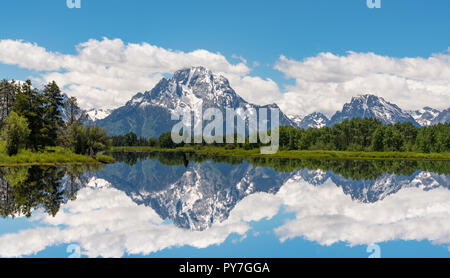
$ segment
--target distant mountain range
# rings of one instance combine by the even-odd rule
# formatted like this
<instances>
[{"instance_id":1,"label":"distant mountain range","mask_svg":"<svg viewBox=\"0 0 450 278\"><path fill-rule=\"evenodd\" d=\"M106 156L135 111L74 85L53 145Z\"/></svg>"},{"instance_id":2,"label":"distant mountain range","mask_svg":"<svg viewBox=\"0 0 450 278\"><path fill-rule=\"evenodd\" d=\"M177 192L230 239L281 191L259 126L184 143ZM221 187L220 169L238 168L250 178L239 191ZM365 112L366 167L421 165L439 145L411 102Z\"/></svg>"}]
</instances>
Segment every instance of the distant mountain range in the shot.
<instances>
[{"instance_id":1,"label":"distant mountain range","mask_svg":"<svg viewBox=\"0 0 450 278\"><path fill-rule=\"evenodd\" d=\"M374 118L378 119L385 124L393 124L399 122L411 122L417 126L426 126L435 125L439 123L450 123L450 108L442 111L428 107L414 111L409 111L403 110L396 105L385 100L384 98L368 94L355 97L353 97L350 103L346 103L341 111L337 111L329 120L323 113L315 112L304 117L293 115L290 116L292 121L300 128L319 128L325 126L332 126L347 119L358 118Z\"/></svg>"},{"instance_id":2,"label":"distant mountain range","mask_svg":"<svg viewBox=\"0 0 450 278\"><path fill-rule=\"evenodd\" d=\"M329 120L323 113L315 112L304 117L296 116L290 116L299 128L319 128L325 126L332 126L347 119L358 118L376 118L386 124L393 124L397 122L411 122L417 126L426 126L435 125L439 123L446 123L450 122L450 108L442 111L428 107L414 111L409 111L403 110L398 106L387 101L384 98L369 94L353 97L350 103L346 103L341 111L337 111Z\"/></svg>"},{"instance_id":3,"label":"distant mountain range","mask_svg":"<svg viewBox=\"0 0 450 278\"><path fill-rule=\"evenodd\" d=\"M152 90L137 94L123 106L113 110L100 109L87 111L87 113L96 124L105 128L109 135L120 135L133 131L139 136L156 137L163 133L171 130L176 121L171 121L171 112L183 110L196 111L200 104L204 108L217 108L224 112L226 108L278 108L276 104L261 106L249 103L237 94L231 87L228 80L223 76L215 74L203 67L192 67L176 71L172 78L163 78ZM315 112L304 117L297 115L286 116L282 111L280 115L280 125L288 125L300 128L318 128L326 126L332 126L347 119L368 117L377 119L386 124L393 124L397 122L411 122L417 126L426 126L450 122L450 108L442 111L428 107L415 111L407 111L381 97L369 94L353 97L349 103L344 104L343 109L335 113L329 120L323 113Z\"/></svg>"}]
</instances>

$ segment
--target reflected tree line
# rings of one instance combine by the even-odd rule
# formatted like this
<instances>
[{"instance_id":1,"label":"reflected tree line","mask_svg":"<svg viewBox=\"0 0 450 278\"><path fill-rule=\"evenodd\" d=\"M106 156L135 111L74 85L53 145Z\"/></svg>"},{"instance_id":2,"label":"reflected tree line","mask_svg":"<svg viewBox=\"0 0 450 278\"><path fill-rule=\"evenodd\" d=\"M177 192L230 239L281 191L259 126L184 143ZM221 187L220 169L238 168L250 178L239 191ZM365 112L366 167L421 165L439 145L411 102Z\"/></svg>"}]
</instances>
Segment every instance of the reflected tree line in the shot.
<instances>
[{"instance_id":1,"label":"reflected tree line","mask_svg":"<svg viewBox=\"0 0 450 278\"><path fill-rule=\"evenodd\" d=\"M0 167L0 215L2 218L23 216L30 217L33 211L40 208L50 215L55 216L62 205L70 200L75 200L77 193L88 181L88 177L87 173L95 171L101 170L102 165L74 165L65 167L47 166Z\"/></svg>"},{"instance_id":2,"label":"reflected tree line","mask_svg":"<svg viewBox=\"0 0 450 278\"><path fill-rule=\"evenodd\" d=\"M117 162L122 162L132 166L138 162L147 159L158 159L162 164L172 166L188 166L190 162L200 163L209 160L217 163L240 164L246 161L254 166L269 167L281 172L290 172L302 169L331 171L346 178L350 178L354 180L374 180L387 173L401 175L410 176L415 172L420 170L432 172L446 175L450 174L450 163L443 161L415 161L393 160L336 160L314 159L294 159L238 157L223 157L204 155L186 152L116 152L110 154L115 158Z\"/></svg>"}]
</instances>

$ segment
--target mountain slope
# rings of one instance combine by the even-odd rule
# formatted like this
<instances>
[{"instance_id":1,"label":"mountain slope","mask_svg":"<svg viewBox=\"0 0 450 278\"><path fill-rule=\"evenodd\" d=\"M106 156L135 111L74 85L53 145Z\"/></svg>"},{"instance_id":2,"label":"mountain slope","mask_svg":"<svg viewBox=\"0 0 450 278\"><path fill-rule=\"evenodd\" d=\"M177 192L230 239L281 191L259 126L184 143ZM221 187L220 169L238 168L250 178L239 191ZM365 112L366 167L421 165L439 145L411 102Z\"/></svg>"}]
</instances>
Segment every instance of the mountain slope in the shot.
<instances>
[{"instance_id":1,"label":"mountain slope","mask_svg":"<svg viewBox=\"0 0 450 278\"><path fill-rule=\"evenodd\" d=\"M450 123L450 108L446 109L439 113L439 114L432 122L433 125L435 125L439 123Z\"/></svg>"},{"instance_id":2,"label":"mountain slope","mask_svg":"<svg viewBox=\"0 0 450 278\"><path fill-rule=\"evenodd\" d=\"M245 110L251 108L267 108L269 112L271 108L279 108L276 104L261 106L255 105L247 102L238 95L231 87L228 80L223 76L214 74L210 71L203 67L194 67L176 71L172 78L164 78L150 91L136 94L126 105L112 111L110 115L104 119L97 121L97 124L107 129L109 135L116 135L123 134L133 131L139 136L152 137L156 137L165 132L171 131L173 126L178 121L171 121L171 115L172 111L195 111L194 113L200 114L200 107L204 110L207 108L218 108L226 119L225 114L226 108L230 108L234 109L241 108ZM296 125L280 111L280 125ZM268 125L270 128L270 116L267 117L269 121Z\"/></svg>"},{"instance_id":3,"label":"mountain slope","mask_svg":"<svg viewBox=\"0 0 450 278\"><path fill-rule=\"evenodd\" d=\"M409 111L409 114L413 117L416 122L422 126L428 126L432 125L435 120L440 114L441 113L439 110L431 108L432 107L425 107L421 109L414 111Z\"/></svg>"},{"instance_id":4,"label":"mountain slope","mask_svg":"<svg viewBox=\"0 0 450 278\"><path fill-rule=\"evenodd\" d=\"M324 114L317 112L313 112L315 113L310 114L303 118L299 125L299 127L304 129L313 128L319 128L330 125L329 124L329 120Z\"/></svg>"},{"instance_id":5,"label":"mountain slope","mask_svg":"<svg viewBox=\"0 0 450 278\"><path fill-rule=\"evenodd\" d=\"M288 115L288 118L294 123L296 128L300 127L301 121L302 121L304 117L300 115Z\"/></svg>"},{"instance_id":6,"label":"mountain slope","mask_svg":"<svg viewBox=\"0 0 450 278\"><path fill-rule=\"evenodd\" d=\"M86 113L92 121L95 121L103 119L110 115L112 111L111 109L89 109L91 110L87 110Z\"/></svg>"}]
</instances>

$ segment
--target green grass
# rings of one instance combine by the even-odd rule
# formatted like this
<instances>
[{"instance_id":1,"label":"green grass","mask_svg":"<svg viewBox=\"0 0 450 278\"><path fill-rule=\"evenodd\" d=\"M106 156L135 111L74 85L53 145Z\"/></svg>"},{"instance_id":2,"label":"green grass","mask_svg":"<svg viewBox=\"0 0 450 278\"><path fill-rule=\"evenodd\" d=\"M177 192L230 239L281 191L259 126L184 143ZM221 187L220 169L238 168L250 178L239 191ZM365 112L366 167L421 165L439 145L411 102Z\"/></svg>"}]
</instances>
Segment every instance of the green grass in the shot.
<instances>
[{"instance_id":1,"label":"green grass","mask_svg":"<svg viewBox=\"0 0 450 278\"><path fill-rule=\"evenodd\" d=\"M342 151L323 151L319 150L315 151L285 150L281 150L274 154L261 154L259 149L246 150L241 148L231 149L226 149L221 147L205 146L199 147L182 147L174 149L167 149L151 147L113 147L112 151L121 152L189 152L199 154L218 156L252 157L292 158L301 159L325 159L378 160L450 160L450 153L431 153L399 152L364 152Z\"/></svg>"},{"instance_id":2,"label":"green grass","mask_svg":"<svg viewBox=\"0 0 450 278\"><path fill-rule=\"evenodd\" d=\"M9 156L1 149L0 145L0 166L34 165L56 165L79 164L109 163L114 163L114 158L104 155L97 155L95 159L91 157L74 153L70 150L65 148L59 147L47 147L44 151L40 152L33 152L29 150L20 150L18 154L13 156Z\"/></svg>"},{"instance_id":3,"label":"green grass","mask_svg":"<svg viewBox=\"0 0 450 278\"><path fill-rule=\"evenodd\" d=\"M98 155L97 153L96 158L98 162L107 164L114 163L115 161L115 159L113 157L105 155L99 154Z\"/></svg>"}]
</instances>

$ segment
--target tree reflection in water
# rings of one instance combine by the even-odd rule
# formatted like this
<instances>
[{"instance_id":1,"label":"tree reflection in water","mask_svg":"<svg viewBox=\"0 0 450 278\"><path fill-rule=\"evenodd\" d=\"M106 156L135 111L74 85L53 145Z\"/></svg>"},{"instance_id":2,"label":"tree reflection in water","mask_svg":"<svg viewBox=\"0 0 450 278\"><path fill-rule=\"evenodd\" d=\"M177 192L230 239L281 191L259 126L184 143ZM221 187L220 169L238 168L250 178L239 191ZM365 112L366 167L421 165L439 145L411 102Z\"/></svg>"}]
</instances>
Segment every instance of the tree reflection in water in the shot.
<instances>
[{"instance_id":1,"label":"tree reflection in water","mask_svg":"<svg viewBox=\"0 0 450 278\"><path fill-rule=\"evenodd\" d=\"M41 208L50 215L55 216L63 204L70 200L76 200L76 195L78 190L87 184L89 175L91 173L102 169L102 165L73 165L69 166L37 166L3 167L0 168L0 216L4 218L7 217L15 217L24 215L30 217L34 209Z\"/></svg>"},{"instance_id":2,"label":"tree reflection in water","mask_svg":"<svg viewBox=\"0 0 450 278\"><path fill-rule=\"evenodd\" d=\"M110 154L115 158L116 162L122 162L131 166L135 165L138 161L158 159L162 164L170 166L183 165L186 167L192 162L200 163L209 160L218 163L225 163L233 165L238 165L246 161L254 166L269 167L279 172L291 172L302 169L330 171L340 175L345 178L349 178L355 180L374 180L387 173L399 175L410 176L415 172L421 170L446 175L450 174L450 163L447 161L423 161L401 160L347 160L337 159L333 160L327 159L293 159L271 158L245 157L223 157L204 155L199 155L194 153L172 152L153 152L149 153L141 152L118 152Z\"/></svg>"},{"instance_id":3,"label":"tree reflection in water","mask_svg":"<svg viewBox=\"0 0 450 278\"><path fill-rule=\"evenodd\" d=\"M40 208L50 215L55 217L61 206L71 200L75 200L79 189L86 185L93 172L103 170L103 165L72 165L70 166L34 166L12 167L0 167L0 217L12 217L25 216L30 217L33 211ZM209 161L231 165L239 165L246 161L255 167L266 167L271 168L278 173L287 173L302 169L330 171L347 179L356 180L375 180L385 174L390 173L398 175L410 176L417 171L422 170L446 175L450 174L450 163L435 161L385 161L351 160L306 160L294 159L235 157L219 157L189 153L141 153L113 153L117 163L124 163L131 166L135 165L138 161L157 159L161 164L169 166L180 166L189 167L189 163L198 163ZM165 175L168 173L153 173L157 175Z\"/></svg>"}]
</instances>

